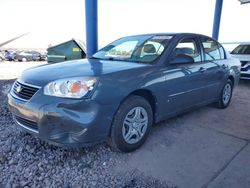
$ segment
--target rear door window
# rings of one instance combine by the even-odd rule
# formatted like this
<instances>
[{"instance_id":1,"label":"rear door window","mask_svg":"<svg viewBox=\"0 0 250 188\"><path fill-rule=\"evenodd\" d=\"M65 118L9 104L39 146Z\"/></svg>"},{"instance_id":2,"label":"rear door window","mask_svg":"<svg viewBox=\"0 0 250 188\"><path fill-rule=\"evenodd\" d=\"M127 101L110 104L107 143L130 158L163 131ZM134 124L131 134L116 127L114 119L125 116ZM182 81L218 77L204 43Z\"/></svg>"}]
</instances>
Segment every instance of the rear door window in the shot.
<instances>
[{"instance_id":1,"label":"rear door window","mask_svg":"<svg viewBox=\"0 0 250 188\"><path fill-rule=\"evenodd\" d=\"M205 61L216 60L224 59L225 57L225 55L223 47L217 42L209 38L202 38L201 40L204 52L204 54L205 58L204 56Z\"/></svg>"}]
</instances>

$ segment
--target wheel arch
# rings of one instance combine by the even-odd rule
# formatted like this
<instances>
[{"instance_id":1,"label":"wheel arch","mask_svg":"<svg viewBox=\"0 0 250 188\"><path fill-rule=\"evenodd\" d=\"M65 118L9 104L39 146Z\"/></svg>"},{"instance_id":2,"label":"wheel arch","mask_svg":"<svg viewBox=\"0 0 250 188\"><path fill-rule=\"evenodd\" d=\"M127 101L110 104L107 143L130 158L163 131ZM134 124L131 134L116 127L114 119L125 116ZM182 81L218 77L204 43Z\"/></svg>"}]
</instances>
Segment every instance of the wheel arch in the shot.
<instances>
[{"instance_id":1,"label":"wheel arch","mask_svg":"<svg viewBox=\"0 0 250 188\"><path fill-rule=\"evenodd\" d=\"M228 77L229 81L230 79L234 87L235 82L235 79L233 75L229 75Z\"/></svg>"},{"instance_id":2,"label":"wheel arch","mask_svg":"<svg viewBox=\"0 0 250 188\"><path fill-rule=\"evenodd\" d=\"M148 101L152 109L153 115L153 125L155 122L156 118L157 104L157 100L155 96L152 92L153 91L151 91L147 89L139 89L135 90L129 93L121 100L115 113L116 114L117 111L123 103L123 102L129 98L129 97L134 95L135 96L139 96L143 98ZM111 125L109 132L109 136L111 135L112 127ZM112 119L112 124L114 120L114 119L114 115Z\"/></svg>"},{"instance_id":3,"label":"wheel arch","mask_svg":"<svg viewBox=\"0 0 250 188\"><path fill-rule=\"evenodd\" d=\"M128 98L129 96L134 95L142 97L149 102L150 105L152 109L153 113L153 123L155 123L156 114L157 110L157 101L156 96L152 93L153 92L147 89L139 89L137 90L136 90L132 92L129 94L128 95L124 100Z\"/></svg>"}]
</instances>

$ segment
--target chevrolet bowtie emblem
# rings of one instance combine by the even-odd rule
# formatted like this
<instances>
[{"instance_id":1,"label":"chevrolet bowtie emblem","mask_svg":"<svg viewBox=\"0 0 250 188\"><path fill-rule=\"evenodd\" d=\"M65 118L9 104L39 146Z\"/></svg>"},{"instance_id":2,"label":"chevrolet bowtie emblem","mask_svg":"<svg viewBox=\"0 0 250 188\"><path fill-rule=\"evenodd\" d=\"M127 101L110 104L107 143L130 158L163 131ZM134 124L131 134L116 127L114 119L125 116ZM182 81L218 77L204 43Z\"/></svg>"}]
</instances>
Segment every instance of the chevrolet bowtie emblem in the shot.
<instances>
[{"instance_id":1,"label":"chevrolet bowtie emblem","mask_svg":"<svg viewBox=\"0 0 250 188\"><path fill-rule=\"evenodd\" d=\"M19 94L22 90L22 87L20 85L16 87L16 90Z\"/></svg>"}]
</instances>

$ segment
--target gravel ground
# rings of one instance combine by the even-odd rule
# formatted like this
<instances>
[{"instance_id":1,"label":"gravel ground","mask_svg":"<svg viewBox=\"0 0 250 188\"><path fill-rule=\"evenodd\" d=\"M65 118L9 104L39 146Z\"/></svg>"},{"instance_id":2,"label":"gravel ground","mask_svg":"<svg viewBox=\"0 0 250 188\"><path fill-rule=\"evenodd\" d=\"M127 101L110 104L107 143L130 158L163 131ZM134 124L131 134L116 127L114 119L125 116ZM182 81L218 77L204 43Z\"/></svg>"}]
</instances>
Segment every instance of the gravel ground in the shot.
<instances>
[{"instance_id":1,"label":"gravel ground","mask_svg":"<svg viewBox=\"0 0 250 188\"><path fill-rule=\"evenodd\" d=\"M16 126L12 120L11 115L6 106L6 94L14 80L0 80L0 158L0 187L68 187L122 187L126 188L133 187L174 187L174 185L169 186L165 183L153 178L144 176L142 173L137 170L129 171L122 174L117 174L112 168L117 164L126 161L127 157L132 154L124 154L111 151L111 150L105 143L86 148L74 149L65 149L49 145L46 143L22 131Z\"/></svg>"}]
</instances>

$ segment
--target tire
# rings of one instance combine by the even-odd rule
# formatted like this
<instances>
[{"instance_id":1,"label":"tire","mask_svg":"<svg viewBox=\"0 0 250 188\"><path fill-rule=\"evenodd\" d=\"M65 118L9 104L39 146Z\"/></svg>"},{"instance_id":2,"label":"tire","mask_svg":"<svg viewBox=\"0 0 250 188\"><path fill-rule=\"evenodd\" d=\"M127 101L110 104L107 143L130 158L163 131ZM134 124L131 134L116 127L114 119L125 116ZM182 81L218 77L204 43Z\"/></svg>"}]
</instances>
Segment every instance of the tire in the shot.
<instances>
[{"instance_id":1,"label":"tire","mask_svg":"<svg viewBox=\"0 0 250 188\"><path fill-rule=\"evenodd\" d=\"M233 92L233 84L231 80L229 79L228 79L225 85L224 85L220 95L219 101L217 103L217 107L221 109L224 109L228 107L231 101L232 96Z\"/></svg>"},{"instance_id":2,"label":"tire","mask_svg":"<svg viewBox=\"0 0 250 188\"><path fill-rule=\"evenodd\" d=\"M145 141L151 129L153 121L153 114L151 106L147 100L139 96L132 95L125 100L120 106L114 117L112 124L111 130L111 134L110 138L109 143L113 149L124 152L130 152L135 150L139 148ZM135 115L139 113L139 116Z\"/></svg>"}]
</instances>

